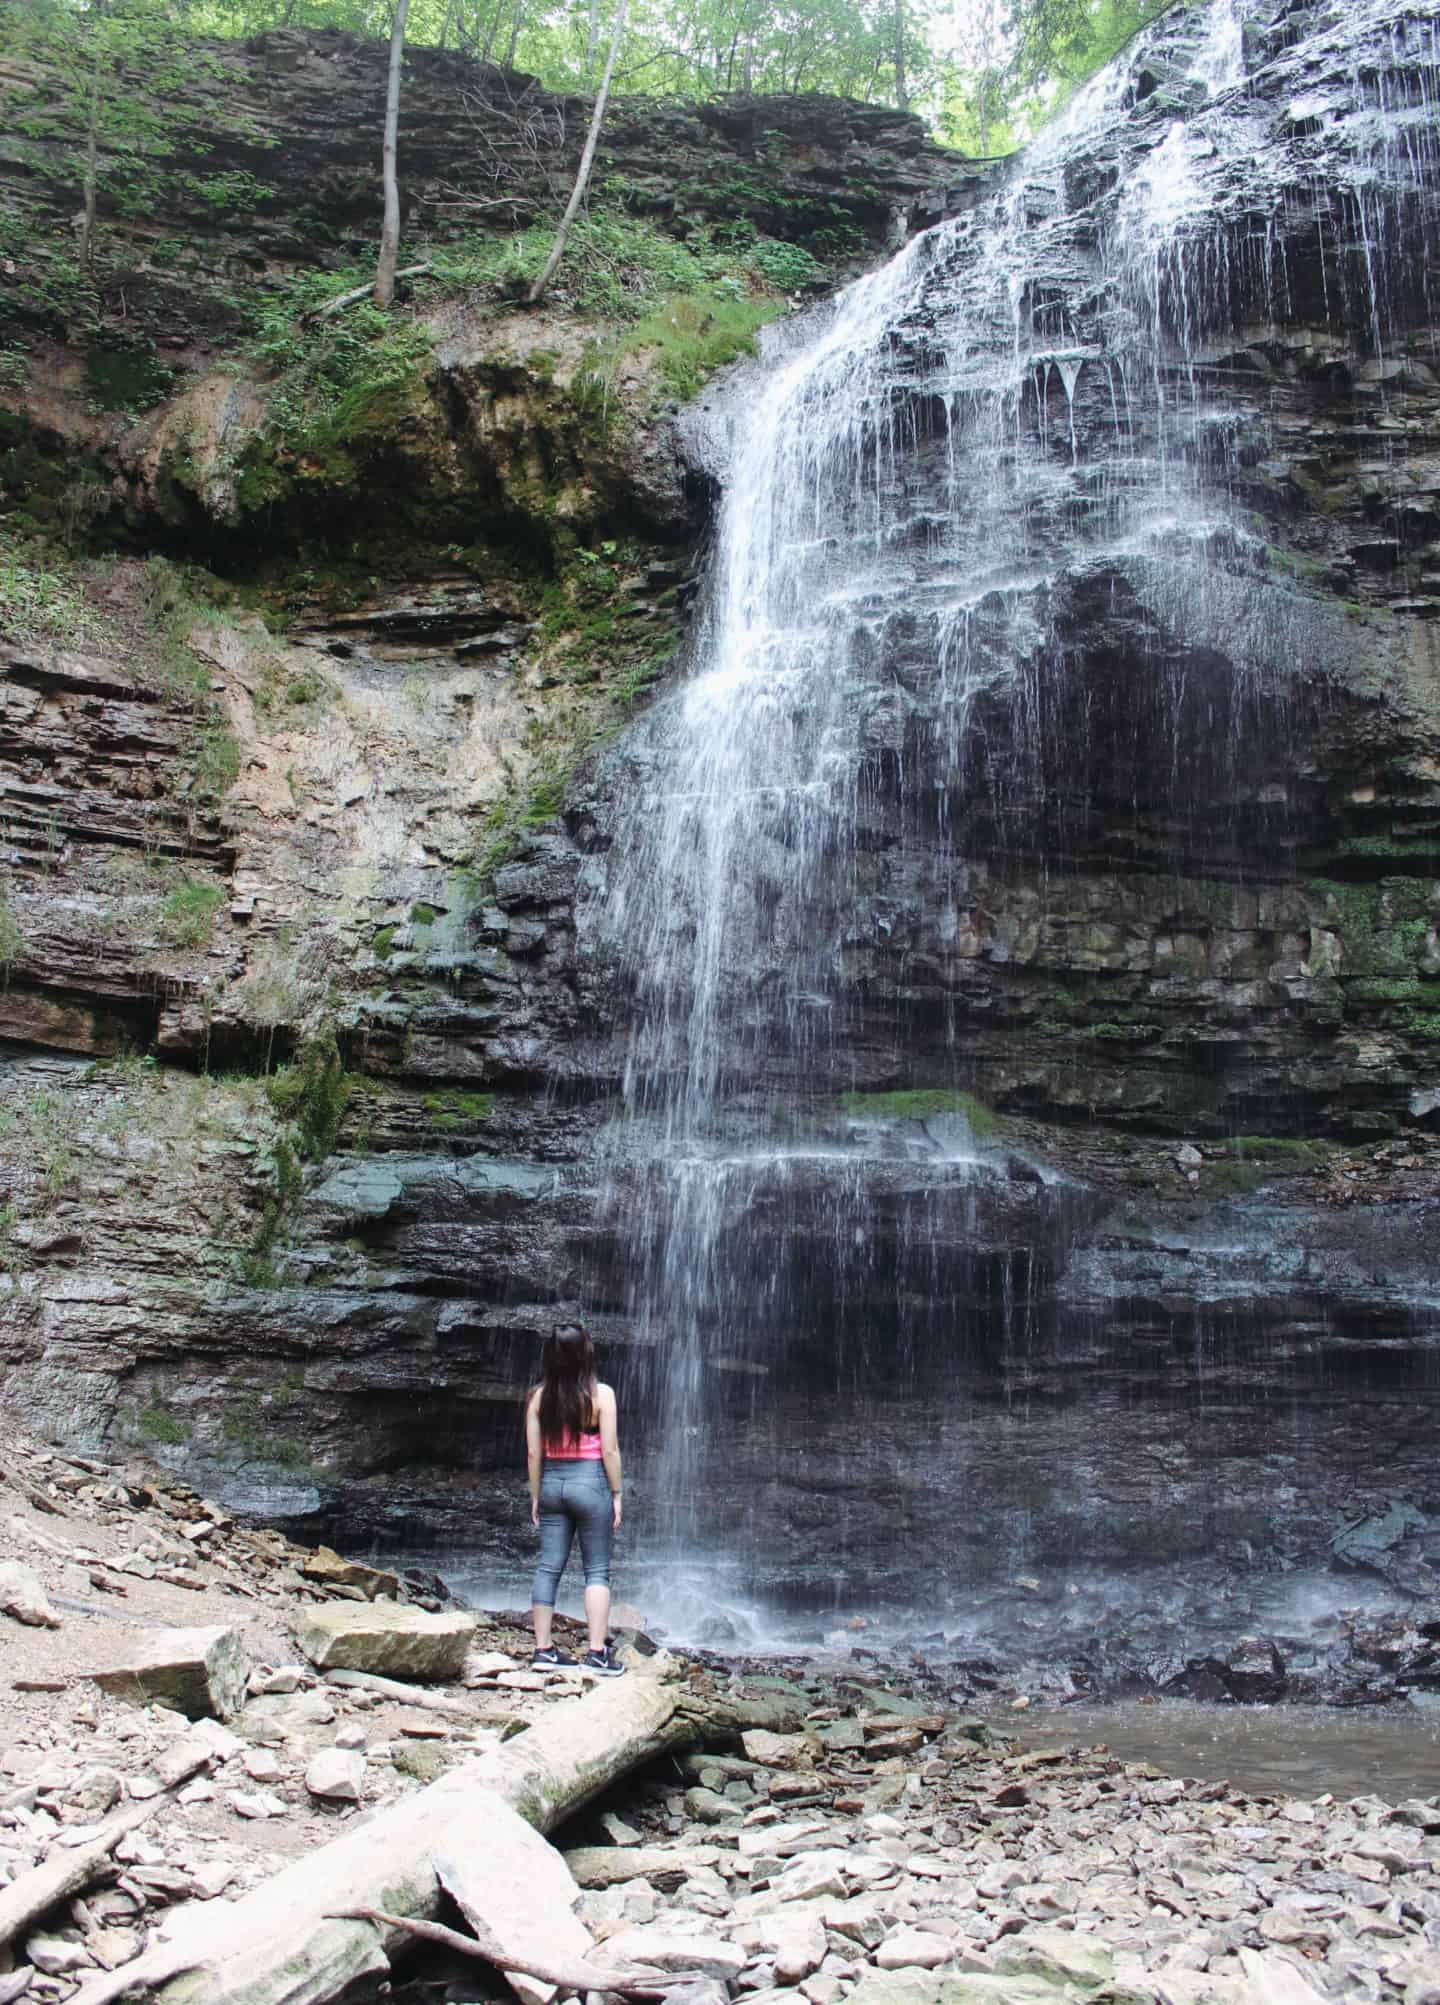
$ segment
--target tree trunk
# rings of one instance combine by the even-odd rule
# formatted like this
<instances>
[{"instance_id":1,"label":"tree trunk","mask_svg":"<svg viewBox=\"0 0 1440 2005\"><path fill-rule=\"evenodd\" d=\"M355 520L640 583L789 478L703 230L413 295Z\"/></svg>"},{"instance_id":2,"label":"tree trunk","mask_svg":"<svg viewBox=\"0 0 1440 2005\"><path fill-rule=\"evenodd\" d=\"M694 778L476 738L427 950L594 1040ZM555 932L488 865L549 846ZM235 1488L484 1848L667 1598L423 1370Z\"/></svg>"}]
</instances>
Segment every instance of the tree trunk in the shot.
<instances>
[{"instance_id":1,"label":"tree trunk","mask_svg":"<svg viewBox=\"0 0 1440 2005\"><path fill-rule=\"evenodd\" d=\"M434 1858L463 1859L485 1840L484 1804L497 1798L543 1834L632 1767L698 1737L696 1720L680 1710L683 1686L640 1670L575 1702L563 1702L504 1748L456 1766L436 1782L292 1864L234 1903L223 1917L206 1910L194 1935L149 1951L132 1964L82 1987L71 2005L99 2005L137 1987L156 2005L327 2005L363 1975L389 1972L383 1945L398 1946L404 1936L394 1929L379 1936L371 1923L327 1918L340 1908L377 1908L414 1918L434 1917L442 1901Z\"/></svg>"},{"instance_id":2,"label":"tree trunk","mask_svg":"<svg viewBox=\"0 0 1440 2005\"><path fill-rule=\"evenodd\" d=\"M899 110L908 111L910 102L906 66L906 28L904 0L894 0L894 61L896 102Z\"/></svg>"},{"instance_id":3,"label":"tree trunk","mask_svg":"<svg viewBox=\"0 0 1440 2005\"><path fill-rule=\"evenodd\" d=\"M490 63L504 11L504 0L496 0L488 20L479 54L482 62Z\"/></svg>"},{"instance_id":4,"label":"tree trunk","mask_svg":"<svg viewBox=\"0 0 1440 2005\"><path fill-rule=\"evenodd\" d=\"M599 42L599 0L590 0L588 16L587 39L585 62L585 72L587 79L593 73Z\"/></svg>"},{"instance_id":5,"label":"tree trunk","mask_svg":"<svg viewBox=\"0 0 1440 2005\"><path fill-rule=\"evenodd\" d=\"M562 258L568 235L587 188L604 119L613 72L623 38L628 8L628 0L619 0L606 61L575 183L559 226L551 253L527 296L528 303L532 305L539 302Z\"/></svg>"},{"instance_id":6,"label":"tree trunk","mask_svg":"<svg viewBox=\"0 0 1440 2005\"><path fill-rule=\"evenodd\" d=\"M515 5L505 63L506 70L513 70L515 65L518 42L523 20L523 0L515 0Z\"/></svg>"},{"instance_id":7,"label":"tree trunk","mask_svg":"<svg viewBox=\"0 0 1440 2005\"><path fill-rule=\"evenodd\" d=\"M400 207L396 158L401 80L409 0L396 0L390 47L382 161L384 216L374 291L375 304L388 309L393 302L400 235Z\"/></svg>"},{"instance_id":8,"label":"tree trunk","mask_svg":"<svg viewBox=\"0 0 1440 2005\"><path fill-rule=\"evenodd\" d=\"M106 9L98 0L91 14L91 32L94 38L86 120L86 137L82 185L82 216L78 243L79 259L83 271L89 273L93 267L97 206L98 148L101 90L102 52L101 29Z\"/></svg>"}]
</instances>

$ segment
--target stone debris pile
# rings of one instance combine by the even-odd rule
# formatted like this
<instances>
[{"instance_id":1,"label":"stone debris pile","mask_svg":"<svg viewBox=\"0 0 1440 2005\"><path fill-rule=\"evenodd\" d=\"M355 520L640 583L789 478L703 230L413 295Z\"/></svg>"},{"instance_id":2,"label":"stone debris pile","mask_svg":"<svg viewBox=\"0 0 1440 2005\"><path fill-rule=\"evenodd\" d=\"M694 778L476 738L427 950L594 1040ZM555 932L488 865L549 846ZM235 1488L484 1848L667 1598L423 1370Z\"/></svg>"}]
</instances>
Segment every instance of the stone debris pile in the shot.
<instances>
[{"instance_id":1,"label":"stone debris pile","mask_svg":"<svg viewBox=\"0 0 1440 2005\"><path fill-rule=\"evenodd\" d=\"M756 2005L1121 2005L1324 2005L1324 2001L1440 2005L1440 1801L1255 1799L1222 1784L1188 1783L1098 1749L1015 1751L982 1719L942 1714L901 1694L846 1690L833 1673L793 1686L797 1731L745 1734L738 1753L684 1755L676 1777L647 1781L621 1805L620 1831L567 1853L601 1959L704 1971L721 1996Z\"/></svg>"},{"instance_id":2,"label":"stone debris pile","mask_svg":"<svg viewBox=\"0 0 1440 2005\"><path fill-rule=\"evenodd\" d=\"M7 1435L0 1443L0 2002L64 2000L103 1971L120 1968L211 1901L236 1899L358 1819L414 1793L458 1762L493 1749L579 1687L573 1677L531 1675L525 1636L412 1593L396 1575L245 1527L157 1470L115 1469ZM346 1635L368 1668L325 1670L324 1637ZM450 1680L443 1691L412 1681L421 1671Z\"/></svg>"},{"instance_id":3,"label":"stone debris pile","mask_svg":"<svg viewBox=\"0 0 1440 2005\"><path fill-rule=\"evenodd\" d=\"M149 1465L119 1466L93 1458L41 1448L7 1436L0 1459L0 1507L9 1509L7 1531L22 1549L66 1560L74 1568L70 1588L125 1598L133 1581L158 1581L196 1593L212 1588L260 1602L392 1599L437 1609L436 1583L421 1584L341 1556L325 1546L305 1549L274 1529L248 1527L184 1483ZM66 1529L75 1520L122 1529L125 1539L100 1546ZM0 1598L7 1591L0 1572ZM16 1503L29 1507L16 1516Z\"/></svg>"},{"instance_id":4,"label":"stone debris pile","mask_svg":"<svg viewBox=\"0 0 1440 2005\"><path fill-rule=\"evenodd\" d=\"M1183 1781L1097 1748L1017 1750L990 1719L963 1710L920 1665L909 1680L856 1660L808 1664L788 1678L720 1663L659 1664L691 1718L724 1728L636 1746L633 1771L565 1828L563 1871L521 1874L487 1926L512 1940L564 1947L593 1973L657 1972L671 2005L1260 2005L1440 2005L1440 1799L1302 1801ZM379 1571L326 1554L320 1587L297 1550L220 1523L212 1507L151 1477L124 1477L7 1443L4 1478L16 1505L0 1521L0 2001L64 2001L207 1927L206 1905L241 1901L353 1824L385 1815L422 1786L471 1787L453 1767L544 1721L558 1725L584 1681L574 1672L535 1673L514 1618L481 1618L367 1592ZM238 1601L222 1568L178 1592L154 1558L162 1526L205 1524L231 1549L258 1556ZM394 1999L435 1997L428 1978L407 1992L400 1969ZM118 1570L127 1591L117 1602L93 1584ZM647 1685L639 1655L618 1690ZM116 1549L156 1568L127 1575ZM619 1996L586 1979L592 2005ZM497 1989L467 1979L455 1999ZM421 1662L443 1685L415 1682Z\"/></svg>"}]
</instances>

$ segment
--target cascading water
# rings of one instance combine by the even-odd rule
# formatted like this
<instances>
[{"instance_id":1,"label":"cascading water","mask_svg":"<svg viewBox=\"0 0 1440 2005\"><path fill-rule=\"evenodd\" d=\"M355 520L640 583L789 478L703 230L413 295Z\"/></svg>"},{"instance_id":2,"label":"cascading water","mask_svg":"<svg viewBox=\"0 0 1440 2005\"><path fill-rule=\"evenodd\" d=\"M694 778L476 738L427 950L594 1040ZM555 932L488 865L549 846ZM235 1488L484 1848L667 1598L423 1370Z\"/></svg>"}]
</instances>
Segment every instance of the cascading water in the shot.
<instances>
[{"instance_id":1,"label":"cascading water","mask_svg":"<svg viewBox=\"0 0 1440 2005\"><path fill-rule=\"evenodd\" d=\"M1237 327L1284 318L1359 327L1378 361L1403 298L1431 282L1397 254L1403 229L1434 229L1435 27L1398 0L1313 17L1278 90L1253 91L1231 0L1165 25L1087 89L978 207L932 228L782 338L744 389L692 673L654 705L608 761L609 841L591 860L581 939L627 1000L632 1027L611 1209L648 1381L632 1370L634 1398L654 1416L648 1472L653 1552L709 1569L725 1553L750 1586L919 1599L935 1577L1013 1571L1050 1501L1018 1490L965 1552L874 1554L862 1535L866 1496L944 1476L949 1498L913 1521L922 1540L961 1510L976 1451L969 1406L978 1388L1013 1418L1077 1196L1058 1178L988 1150L985 1115L967 1096L973 1053L951 1015L919 1023L900 951L917 900L931 917L926 990L962 994L970 959L1020 950L986 909L986 870L1021 852L1060 872L1088 849L1097 792L1121 811L1139 768L1166 760L1173 817L1161 827L1134 805L1132 850L1175 877L1224 848L1235 825L1285 839L1266 764L1302 676L1343 642L1327 609L1272 572L1244 491L1254 420L1226 392ZM1144 659L1142 681L1078 675L1066 633L1096 593ZM820 1388L829 1403L820 1474L787 1489L784 1471Z\"/></svg>"}]
</instances>

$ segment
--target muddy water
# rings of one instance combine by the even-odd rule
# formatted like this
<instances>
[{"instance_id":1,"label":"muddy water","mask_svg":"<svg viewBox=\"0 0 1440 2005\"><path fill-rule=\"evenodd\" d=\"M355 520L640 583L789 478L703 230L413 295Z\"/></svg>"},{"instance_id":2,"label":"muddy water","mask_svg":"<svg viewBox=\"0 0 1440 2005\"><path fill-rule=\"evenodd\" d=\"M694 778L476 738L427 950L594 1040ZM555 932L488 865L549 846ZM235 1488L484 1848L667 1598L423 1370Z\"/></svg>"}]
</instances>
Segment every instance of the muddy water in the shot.
<instances>
[{"instance_id":1,"label":"muddy water","mask_svg":"<svg viewBox=\"0 0 1440 2005\"><path fill-rule=\"evenodd\" d=\"M1341 1798L1372 1794L1391 1800L1440 1795L1440 1712L1410 1708L1338 1711L1295 1707L1214 1707L1177 1699L1154 1702L1002 1712L993 1724L1033 1748L1102 1742L1123 1759L1146 1761L1168 1774L1231 1784L1247 1793L1310 1798L1329 1793Z\"/></svg>"}]
</instances>

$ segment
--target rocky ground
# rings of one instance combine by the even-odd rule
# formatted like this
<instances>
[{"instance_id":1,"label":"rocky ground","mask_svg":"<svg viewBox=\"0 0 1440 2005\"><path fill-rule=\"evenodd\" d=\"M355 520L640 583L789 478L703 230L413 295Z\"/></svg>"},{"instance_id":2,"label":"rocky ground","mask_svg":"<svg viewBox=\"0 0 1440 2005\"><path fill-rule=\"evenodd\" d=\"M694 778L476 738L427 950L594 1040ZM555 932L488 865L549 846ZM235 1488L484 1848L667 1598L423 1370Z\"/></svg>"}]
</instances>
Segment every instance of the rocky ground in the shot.
<instances>
[{"instance_id":1,"label":"rocky ground","mask_svg":"<svg viewBox=\"0 0 1440 2005\"><path fill-rule=\"evenodd\" d=\"M775 1707L782 1731L749 1730L728 1750L667 1757L631 1777L561 1834L599 1960L686 1972L686 2005L763 2000L765 2005L1068 2005L1312 2005L1325 2000L1440 2002L1440 1801L1247 1796L1223 1783L1190 1783L1094 1747L1021 1749L914 1669L816 1661L775 1671L716 1659L688 1666L692 1686L735 1685ZM153 1469L80 1461L11 1436L1 1446L0 1907L36 1865L78 1853L118 1811L158 1811L119 1839L109 1867L0 1951L0 2000L61 2000L134 1955L199 1902L231 1899L342 1829L574 1696L576 1675L531 1673L517 1622L445 1611L428 1587L246 1528ZM414 1638L392 1637L390 1688L335 1669L334 1635L374 1621L401 1631L417 1603L423 1621L449 1635L448 1690L424 1681ZM207 1658L213 1716L192 1718L147 1699L136 1648L177 1657L176 1628L224 1636ZM486 1966L429 1960L402 1983L415 2005L502 1995ZM644 1675L644 1639L635 1639L632 1674Z\"/></svg>"},{"instance_id":2,"label":"rocky ground","mask_svg":"<svg viewBox=\"0 0 1440 2005\"><path fill-rule=\"evenodd\" d=\"M413 1700L335 1683L311 1666L294 1639L307 1611L393 1603L435 1609L438 1601L417 1584L242 1526L150 1465L115 1466L55 1453L10 1434L0 1444L0 1894L34 1866L93 1839L100 1821L128 1805L154 1804L160 1814L119 1840L112 1879L97 1895L61 1904L38 1932L21 1940L13 1972L0 1945L0 2000L68 1997L85 1973L125 1963L178 1905L240 1894L358 1817L432 1780L454 1760L515 1733L575 1680L531 1674L527 1639L507 1627L456 1617L467 1646L455 1697L415 1685ZM235 1661L250 1666L230 1717L188 1719L117 1674L141 1653L198 1631L228 1639L211 1657L212 1682L221 1689Z\"/></svg>"}]
</instances>

